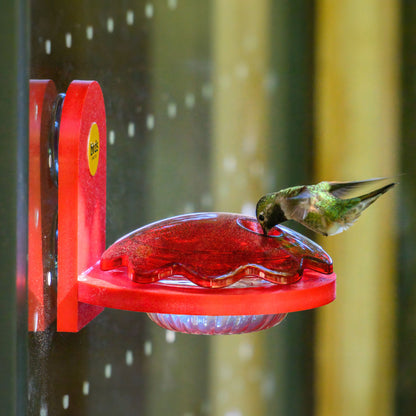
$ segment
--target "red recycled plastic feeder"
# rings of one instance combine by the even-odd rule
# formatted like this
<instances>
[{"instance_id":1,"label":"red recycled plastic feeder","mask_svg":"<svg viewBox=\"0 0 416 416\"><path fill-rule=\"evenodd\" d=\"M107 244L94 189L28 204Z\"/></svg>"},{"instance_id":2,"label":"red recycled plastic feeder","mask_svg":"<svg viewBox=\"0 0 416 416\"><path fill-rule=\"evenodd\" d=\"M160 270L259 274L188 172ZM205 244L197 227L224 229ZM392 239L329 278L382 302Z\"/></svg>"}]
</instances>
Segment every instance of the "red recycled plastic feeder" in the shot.
<instances>
[{"instance_id":1,"label":"red recycled plastic feeder","mask_svg":"<svg viewBox=\"0 0 416 416\"><path fill-rule=\"evenodd\" d=\"M101 90L96 82L77 82L71 84L64 102L59 139L58 270L58 331L77 331L97 315L104 307L144 312L157 324L167 329L196 334L230 334L256 331L272 327L282 321L288 312L299 311L324 305L335 299L335 278L331 258L315 243L298 233L283 226L275 226L266 237L255 218L231 213L196 213L169 218L143 227L123 237L104 251L105 231L105 114ZM99 149L99 155L92 170L89 152ZM67 195L71 195L72 202L67 204Z\"/></svg>"},{"instance_id":2,"label":"red recycled plastic feeder","mask_svg":"<svg viewBox=\"0 0 416 416\"><path fill-rule=\"evenodd\" d=\"M202 334L225 334L251 332L272 327L281 322L288 312L316 307L329 302L334 298L335 278L330 257L316 244L298 233L285 227L274 227L268 236L264 236L261 228L255 218L229 213L208 213L184 215L156 222L131 233L116 242L102 254L101 270L117 270L130 280L126 289L136 293L134 305L129 304L128 309L147 311L151 319L162 327L183 332ZM100 288L96 295L118 298L121 302L117 307L124 308L123 298Z\"/></svg>"}]
</instances>

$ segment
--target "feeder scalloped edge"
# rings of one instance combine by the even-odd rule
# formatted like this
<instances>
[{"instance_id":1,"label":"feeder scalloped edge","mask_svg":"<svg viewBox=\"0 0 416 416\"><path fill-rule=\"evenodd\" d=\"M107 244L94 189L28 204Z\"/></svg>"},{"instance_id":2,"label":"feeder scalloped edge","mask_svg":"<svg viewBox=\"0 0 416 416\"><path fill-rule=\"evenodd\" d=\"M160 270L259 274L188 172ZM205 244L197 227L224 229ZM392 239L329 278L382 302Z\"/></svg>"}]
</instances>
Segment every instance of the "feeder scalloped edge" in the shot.
<instances>
[{"instance_id":1,"label":"feeder scalloped edge","mask_svg":"<svg viewBox=\"0 0 416 416\"><path fill-rule=\"evenodd\" d=\"M118 240L102 254L100 266L102 270L111 270L126 266L130 280L139 283L153 283L157 281L182 277L199 286L206 288L225 288L244 278L259 278L275 284L287 284L296 282L301 278L304 270L309 269L325 274L330 274L333 270L331 259L320 246L298 233L283 226L275 226L267 236L263 235L261 228L255 218L229 213L195 213L171 218L156 222L138 229Z\"/></svg>"}]
</instances>

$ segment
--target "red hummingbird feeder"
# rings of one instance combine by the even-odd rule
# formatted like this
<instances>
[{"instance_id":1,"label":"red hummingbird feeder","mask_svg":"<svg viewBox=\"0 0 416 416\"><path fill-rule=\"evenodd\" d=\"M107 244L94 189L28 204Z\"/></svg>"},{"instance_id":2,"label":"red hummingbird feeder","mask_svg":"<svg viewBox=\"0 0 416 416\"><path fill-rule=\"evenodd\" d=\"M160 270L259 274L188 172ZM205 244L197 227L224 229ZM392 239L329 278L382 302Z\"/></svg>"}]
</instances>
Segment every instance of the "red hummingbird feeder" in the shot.
<instances>
[{"instance_id":1,"label":"red hummingbird feeder","mask_svg":"<svg viewBox=\"0 0 416 416\"><path fill-rule=\"evenodd\" d=\"M269 328L281 322L289 312L304 310L324 305L335 299L335 278L331 258L315 243L298 233L283 226L275 226L266 237L255 218L237 214L208 212L183 215L159 221L141 228L123 237L105 250L106 150L106 134L104 100L98 83L91 81L74 81L70 86L63 102L59 133L58 226L57 330L62 331L77 332L106 307L147 313L154 322L167 329L194 334L231 334L251 332ZM43 279L38 279L37 285L44 285Z\"/></svg>"}]
</instances>

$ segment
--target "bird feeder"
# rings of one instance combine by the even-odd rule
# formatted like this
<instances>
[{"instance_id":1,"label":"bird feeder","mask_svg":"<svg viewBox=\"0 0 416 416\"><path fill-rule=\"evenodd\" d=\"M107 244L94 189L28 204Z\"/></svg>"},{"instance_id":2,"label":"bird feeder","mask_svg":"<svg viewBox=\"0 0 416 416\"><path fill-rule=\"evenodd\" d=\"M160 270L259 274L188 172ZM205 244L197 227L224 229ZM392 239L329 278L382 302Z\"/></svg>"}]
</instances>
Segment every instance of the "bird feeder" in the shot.
<instances>
[{"instance_id":1,"label":"bird feeder","mask_svg":"<svg viewBox=\"0 0 416 416\"><path fill-rule=\"evenodd\" d=\"M104 100L98 83L93 81L73 81L62 102L59 118L58 170L57 275L57 331L77 332L106 307L146 313L155 322L166 329L195 334L228 334L245 333L269 328L281 322L288 313L322 306L335 299L335 277L330 257L315 243L298 233L283 226L275 226L266 237L255 218L238 214L209 212L184 215L166 219L143 227L123 237L105 250L106 182L106 130ZM39 271L31 274L30 295L37 293L30 313L45 316L43 298L39 293L44 293L45 280L40 271L42 260L39 255L28 267ZM45 83L37 85L39 101L44 102ZM37 323L38 330L44 329L48 322Z\"/></svg>"}]
</instances>

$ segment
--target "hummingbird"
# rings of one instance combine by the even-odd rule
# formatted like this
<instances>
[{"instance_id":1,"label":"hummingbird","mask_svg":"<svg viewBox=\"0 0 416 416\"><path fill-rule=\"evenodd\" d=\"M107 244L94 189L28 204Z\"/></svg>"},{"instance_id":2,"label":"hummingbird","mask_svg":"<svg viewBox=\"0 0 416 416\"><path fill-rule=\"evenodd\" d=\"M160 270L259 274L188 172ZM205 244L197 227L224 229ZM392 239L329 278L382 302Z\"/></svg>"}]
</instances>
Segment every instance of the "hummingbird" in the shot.
<instances>
[{"instance_id":1,"label":"hummingbird","mask_svg":"<svg viewBox=\"0 0 416 416\"><path fill-rule=\"evenodd\" d=\"M353 190L369 183L384 180L386 178L374 178L369 180L346 182L331 182L325 181L312 185L303 185L287 188L274 193L270 193L261 197L256 206L256 216L266 236L271 228L276 225L288 220L294 220L312 230L325 236L337 234L349 228L359 217L363 211L397 183L391 183L364 195L346 199L342 198Z\"/></svg>"}]
</instances>

